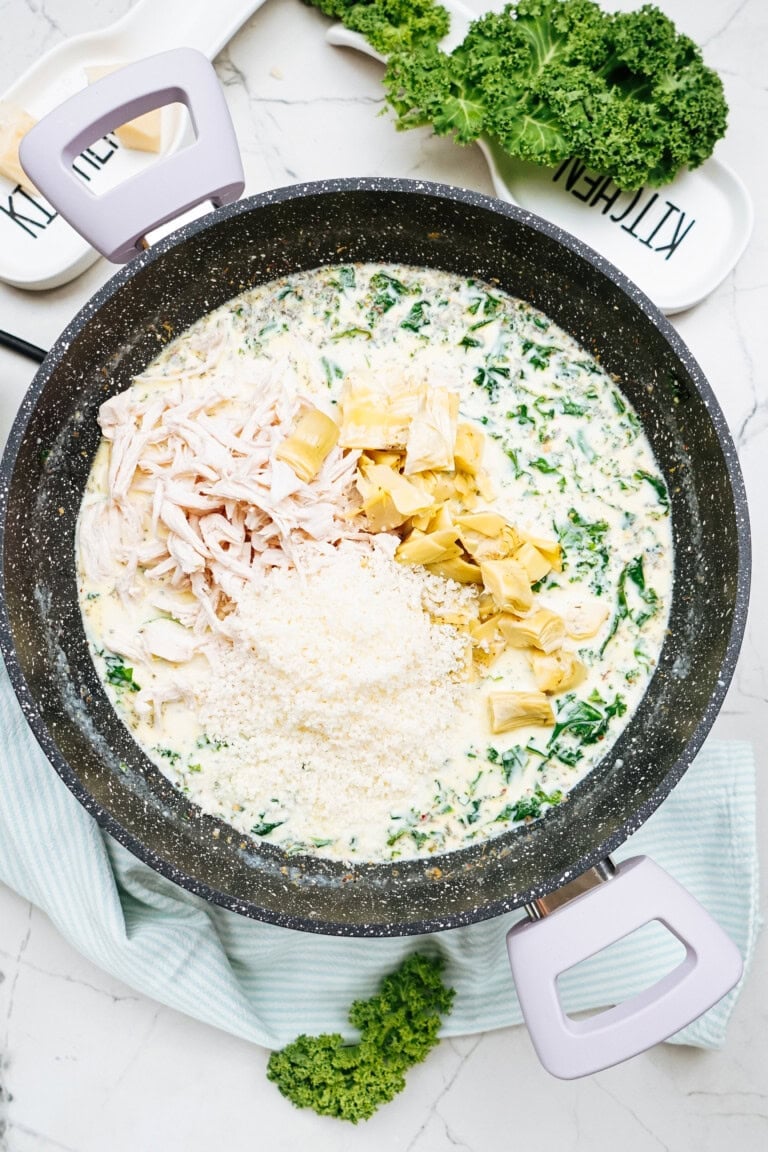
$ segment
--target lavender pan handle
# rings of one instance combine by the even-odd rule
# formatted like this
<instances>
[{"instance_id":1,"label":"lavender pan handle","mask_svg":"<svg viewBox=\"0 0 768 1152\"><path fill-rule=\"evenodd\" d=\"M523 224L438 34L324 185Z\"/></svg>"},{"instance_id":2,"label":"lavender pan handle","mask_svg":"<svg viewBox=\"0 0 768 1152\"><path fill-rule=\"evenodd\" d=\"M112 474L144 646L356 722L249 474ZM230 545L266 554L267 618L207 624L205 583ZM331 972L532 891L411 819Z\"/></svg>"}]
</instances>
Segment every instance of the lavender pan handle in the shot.
<instances>
[{"instance_id":1,"label":"lavender pan handle","mask_svg":"<svg viewBox=\"0 0 768 1152\"><path fill-rule=\"evenodd\" d=\"M516 924L507 935L508 952L520 1004L536 1051L546 1070L565 1080L587 1075L625 1060L669 1037L706 1011L737 983L743 971L740 951L699 903L677 882L649 858L640 856L619 864L612 878L575 898L541 920ZM563 1013L555 982L559 974L653 920L661 921L684 945L687 953L679 965L651 987L623 1003L586 1019L572 1020Z\"/></svg>"},{"instance_id":2,"label":"lavender pan handle","mask_svg":"<svg viewBox=\"0 0 768 1152\"><path fill-rule=\"evenodd\" d=\"M21 141L20 163L53 206L94 247L114 263L124 263L136 255L147 232L208 199L217 205L235 201L244 189L244 177L236 136L220 84L212 65L202 53L190 48L177 48L130 64L80 91L40 120ZM120 185L96 197L78 178L70 167L80 152L102 134L152 109L175 101L187 105L196 136L195 142L170 156L161 158Z\"/></svg>"}]
</instances>

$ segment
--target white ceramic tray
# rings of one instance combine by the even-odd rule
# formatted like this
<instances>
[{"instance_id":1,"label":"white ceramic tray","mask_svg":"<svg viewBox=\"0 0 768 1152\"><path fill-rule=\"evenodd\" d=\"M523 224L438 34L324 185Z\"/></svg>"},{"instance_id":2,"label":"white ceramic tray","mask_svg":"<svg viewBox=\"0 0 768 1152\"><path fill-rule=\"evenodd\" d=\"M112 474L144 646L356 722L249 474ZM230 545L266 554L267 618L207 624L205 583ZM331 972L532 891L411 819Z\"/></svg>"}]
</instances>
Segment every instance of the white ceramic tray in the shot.
<instances>
[{"instance_id":1,"label":"white ceramic tray","mask_svg":"<svg viewBox=\"0 0 768 1152\"><path fill-rule=\"evenodd\" d=\"M487 161L496 196L552 221L606 257L632 279L665 313L673 314L691 307L712 292L736 264L748 242L753 227L753 209L749 194L737 174L713 157L693 172L684 171L674 181L660 189L645 188L636 193L621 193L610 180L591 171L577 160L569 160L555 170L510 158L494 142L481 138L478 143ZM451 14L451 28L441 45L447 52L460 43L476 14L458 0L440 0ZM329 29L326 39L334 45L354 48L381 60L363 37L338 24Z\"/></svg>"},{"instance_id":2,"label":"white ceramic tray","mask_svg":"<svg viewBox=\"0 0 768 1152\"><path fill-rule=\"evenodd\" d=\"M17 105L38 119L86 85L85 67L102 64L120 65L181 45L199 49L211 59L265 0L215 0L211 3L197 3L193 0L139 0L120 21L102 30L74 37L54 47L35 64L0 98ZM0 280L24 289L44 289L58 286L76 277L98 258L98 253L63 220L41 196L34 197L0 175ZM123 148L111 133L86 148L76 162L76 169L89 190L97 196L143 170L158 157L154 154ZM191 131L186 110L175 104L163 109L163 155L181 148Z\"/></svg>"}]
</instances>

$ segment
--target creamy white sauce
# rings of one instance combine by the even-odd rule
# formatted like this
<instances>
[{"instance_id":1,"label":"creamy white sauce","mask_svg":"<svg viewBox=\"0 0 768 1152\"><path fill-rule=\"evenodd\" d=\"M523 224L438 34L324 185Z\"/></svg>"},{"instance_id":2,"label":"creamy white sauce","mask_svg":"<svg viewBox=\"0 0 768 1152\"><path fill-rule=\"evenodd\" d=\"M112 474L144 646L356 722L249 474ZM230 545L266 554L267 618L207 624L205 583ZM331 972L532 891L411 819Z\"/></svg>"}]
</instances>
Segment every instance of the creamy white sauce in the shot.
<instances>
[{"instance_id":1,"label":"creamy white sauce","mask_svg":"<svg viewBox=\"0 0 768 1152\"><path fill-rule=\"evenodd\" d=\"M353 859L386 859L446 851L504 832L519 819L539 817L605 756L637 707L655 667L667 623L673 565L668 495L647 439L631 406L615 384L577 343L540 313L491 286L439 272L393 266L360 265L344 269L322 268L253 289L201 320L163 351L131 389L150 398L182 380L217 389L240 404L257 395L265 366L288 363L303 394L332 414L344 380L366 373L394 381L428 379L459 393L461 419L476 421L486 434L484 464L496 492L493 507L520 529L561 541L565 570L544 577L536 603L567 618L579 605L606 605L606 621L592 639L567 644L587 665L587 680L553 702L561 730L531 726L491 737L486 698L494 689L536 690L525 651L506 650L483 679L465 682L450 723L434 742L434 762L409 775L408 764L378 765L374 793L362 778L354 742L349 747L349 778L324 787L320 764L311 779L270 758L263 739L238 731L216 731L211 686L237 655L230 642L212 638L210 649L183 663L148 656L138 641L151 621L172 619L184 633L185 594L106 549L99 579L83 562L92 510L103 507L110 488L111 444L104 440L94 461L81 512L79 563L81 608L95 663L114 706L148 756L190 798L237 829L288 850ZM137 700L165 693L171 700L137 712ZM151 524L142 538L151 545Z\"/></svg>"}]
</instances>

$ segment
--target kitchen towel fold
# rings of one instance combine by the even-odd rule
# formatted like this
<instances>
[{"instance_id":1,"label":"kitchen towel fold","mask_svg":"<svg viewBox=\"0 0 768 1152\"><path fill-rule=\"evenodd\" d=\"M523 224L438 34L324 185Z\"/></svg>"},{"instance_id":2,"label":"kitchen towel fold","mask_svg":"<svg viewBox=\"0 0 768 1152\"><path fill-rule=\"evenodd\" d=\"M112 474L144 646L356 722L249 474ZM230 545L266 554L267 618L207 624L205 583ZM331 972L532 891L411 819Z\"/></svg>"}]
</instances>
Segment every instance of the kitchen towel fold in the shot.
<instances>
[{"instance_id":1,"label":"kitchen towel fold","mask_svg":"<svg viewBox=\"0 0 768 1152\"><path fill-rule=\"evenodd\" d=\"M150 997L267 1048L281 1046L301 1032L349 1031L346 1015L351 1000L372 994L382 977L415 949L445 957L447 979L457 992L454 1009L443 1030L444 1035L468 1034L521 1022L506 956L505 932L522 915L518 911L482 923L429 936L374 940L324 937L251 921L193 896L150 869L104 833L77 802L45 759L22 715L4 669L0 667L0 879L44 910L64 937L94 963ZM614 857L647 854L679 880L711 913L739 946L748 972L758 929L758 890L753 757L749 744L709 742L664 804ZM646 987L675 965L680 945L664 929L651 925L567 973L560 981L564 1007L570 1012L619 1002ZM720 1047L740 987L673 1038L678 1042L707 1047Z\"/></svg>"}]
</instances>

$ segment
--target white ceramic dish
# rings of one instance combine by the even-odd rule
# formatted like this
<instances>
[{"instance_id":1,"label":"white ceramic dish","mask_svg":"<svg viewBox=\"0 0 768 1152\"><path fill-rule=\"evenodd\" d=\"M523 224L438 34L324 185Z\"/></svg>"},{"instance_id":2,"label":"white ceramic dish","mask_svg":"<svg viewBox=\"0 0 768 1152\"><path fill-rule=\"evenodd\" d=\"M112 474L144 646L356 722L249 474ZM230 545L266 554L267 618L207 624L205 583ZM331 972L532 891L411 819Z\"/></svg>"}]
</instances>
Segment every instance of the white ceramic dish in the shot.
<instances>
[{"instance_id":1,"label":"white ceramic dish","mask_svg":"<svg viewBox=\"0 0 768 1152\"><path fill-rule=\"evenodd\" d=\"M598 251L624 272L667 314L682 312L710 294L733 268L747 245L754 224L751 198L737 174L713 157L693 172L685 171L662 189L645 188L636 193L621 193L611 181L585 168L578 160L569 160L556 170L509 158L494 142L482 138L477 142L487 162L496 196L552 221ZM476 14L458 0L440 0L451 14L451 28L441 45L447 52L460 43ZM338 24L330 28L325 39L333 45L351 47L382 60L362 36Z\"/></svg>"},{"instance_id":2,"label":"white ceramic dish","mask_svg":"<svg viewBox=\"0 0 768 1152\"><path fill-rule=\"evenodd\" d=\"M190 0L139 0L124 17L107 28L77 36L55 46L22 75L0 99L19 106L38 119L86 85L85 67L103 64L123 64L181 45L196 48L212 59L251 14L263 4L265 0L217 0L212 4L197 4ZM98 253L62 219L42 196L33 197L0 175L0 280L24 289L47 289L69 282L100 257ZM77 168L86 187L97 196L138 174L157 159L156 154L122 148L111 133L99 139L78 158ZM168 155L185 144L191 130L185 111L176 104L163 109L162 155Z\"/></svg>"}]
</instances>

